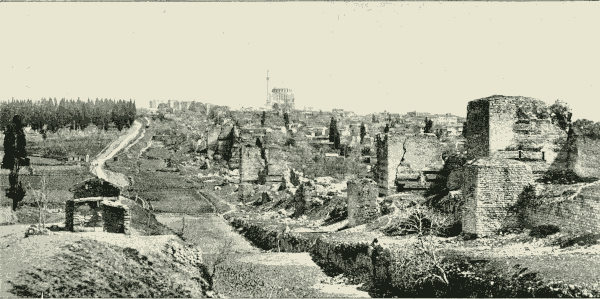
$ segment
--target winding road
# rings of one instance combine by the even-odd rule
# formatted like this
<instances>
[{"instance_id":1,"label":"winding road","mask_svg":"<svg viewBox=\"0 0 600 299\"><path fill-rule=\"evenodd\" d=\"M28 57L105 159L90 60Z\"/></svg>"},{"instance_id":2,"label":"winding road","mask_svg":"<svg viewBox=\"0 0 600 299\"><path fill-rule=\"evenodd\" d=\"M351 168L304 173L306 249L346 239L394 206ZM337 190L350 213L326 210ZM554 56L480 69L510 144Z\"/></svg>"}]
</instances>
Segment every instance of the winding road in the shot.
<instances>
[{"instance_id":1,"label":"winding road","mask_svg":"<svg viewBox=\"0 0 600 299\"><path fill-rule=\"evenodd\" d=\"M124 174L112 172L103 168L106 161L112 158L120 151L127 146L128 149L144 137L145 130L140 122L136 120L133 125L125 135L121 136L110 144L91 162L90 169L91 173L98 177L121 187L125 187L129 185L128 179ZM142 129L142 133L135 141L131 142L138 134ZM148 118L145 118L149 125L150 122Z\"/></svg>"}]
</instances>

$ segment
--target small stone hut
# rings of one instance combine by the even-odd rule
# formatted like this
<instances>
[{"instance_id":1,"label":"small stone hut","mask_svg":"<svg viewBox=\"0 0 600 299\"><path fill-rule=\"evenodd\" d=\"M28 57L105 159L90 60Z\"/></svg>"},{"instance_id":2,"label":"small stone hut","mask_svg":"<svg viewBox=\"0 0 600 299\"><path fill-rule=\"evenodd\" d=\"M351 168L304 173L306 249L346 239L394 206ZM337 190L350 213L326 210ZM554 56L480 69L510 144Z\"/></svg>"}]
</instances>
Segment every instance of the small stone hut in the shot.
<instances>
[{"instance_id":1,"label":"small stone hut","mask_svg":"<svg viewBox=\"0 0 600 299\"><path fill-rule=\"evenodd\" d=\"M66 229L73 232L78 231L95 231L101 226L105 232L128 233L129 229L129 212L127 207L118 202L120 198L121 190L119 187L103 179L95 177L84 181L74 185L69 191L73 193L74 199L67 200L65 209L66 215Z\"/></svg>"}]
</instances>

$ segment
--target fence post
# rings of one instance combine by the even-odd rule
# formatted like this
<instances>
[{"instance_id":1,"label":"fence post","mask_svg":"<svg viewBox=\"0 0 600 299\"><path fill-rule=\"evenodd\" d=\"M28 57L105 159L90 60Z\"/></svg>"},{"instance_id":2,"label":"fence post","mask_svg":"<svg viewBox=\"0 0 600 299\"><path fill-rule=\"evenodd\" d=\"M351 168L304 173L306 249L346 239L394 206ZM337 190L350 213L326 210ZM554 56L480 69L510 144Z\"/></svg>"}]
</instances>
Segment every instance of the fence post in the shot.
<instances>
[{"instance_id":1,"label":"fence post","mask_svg":"<svg viewBox=\"0 0 600 299\"><path fill-rule=\"evenodd\" d=\"M546 161L545 158L545 151L542 151L542 160L545 161Z\"/></svg>"},{"instance_id":2,"label":"fence post","mask_svg":"<svg viewBox=\"0 0 600 299\"><path fill-rule=\"evenodd\" d=\"M521 159L522 157L522 152L520 149L518 152L518 158Z\"/></svg>"}]
</instances>

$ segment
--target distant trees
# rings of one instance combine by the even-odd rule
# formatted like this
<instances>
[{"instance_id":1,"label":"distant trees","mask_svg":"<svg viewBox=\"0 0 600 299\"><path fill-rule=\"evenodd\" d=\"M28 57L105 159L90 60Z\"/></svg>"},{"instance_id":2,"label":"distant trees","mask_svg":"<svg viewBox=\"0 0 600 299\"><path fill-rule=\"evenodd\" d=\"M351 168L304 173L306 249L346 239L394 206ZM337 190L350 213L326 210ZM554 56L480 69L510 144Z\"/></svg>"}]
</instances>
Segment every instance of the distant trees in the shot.
<instances>
[{"instance_id":1,"label":"distant trees","mask_svg":"<svg viewBox=\"0 0 600 299\"><path fill-rule=\"evenodd\" d=\"M579 119L574 122L573 121L572 127L578 131L576 132L580 135L595 139L600 139L600 122L598 122L594 123L593 121L585 119Z\"/></svg>"},{"instance_id":2,"label":"distant trees","mask_svg":"<svg viewBox=\"0 0 600 299\"><path fill-rule=\"evenodd\" d=\"M362 144L364 142L364 138L366 135L366 129L364 123L365 122L361 123L360 130L360 143Z\"/></svg>"},{"instance_id":3,"label":"distant trees","mask_svg":"<svg viewBox=\"0 0 600 299\"><path fill-rule=\"evenodd\" d=\"M263 127L265 126L266 116L266 111L264 111L262 112L261 121L261 126Z\"/></svg>"},{"instance_id":4,"label":"distant trees","mask_svg":"<svg viewBox=\"0 0 600 299\"><path fill-rule=\"evenodd\" d=\"M83 130L91 124L108 131L110 123L114 123L118 129L128 128L133 124L136 114L136 105L132 100L126 101L123 100L115 101L107 99L100 99L83 101L79 99L75 100L67 100L64 98L59 101L55 98L43 98L39 101L35 102L31 100L12 100L8 102L0 103L0 127L4 131L10 123L14 115L20 115L23 127L29 126L45 136L47 131L54 132L61 128L68 128L72 130Z\"/></svg>"},{"instance_id":5,"label":"distant trees","mask_svg":"<svg viewBox=\"0 0 600 299\"><path fill-rule=\"evenodd\" d=\"M372 114L372 123L377 123L378 121L375 115L376 114Z\"/></svg>"},{"instance_id":6,"label":"distant trees","mask_svg":"<svg viewBox=\"0 0 600 299\"><path fill-rule=\"evenodd\" d=\"M389 133L390 128L388 123L387 125L386 123L385 129L384 127L383 133Z\"/></svg>"},{"instance_id":7,"label":"distant trees","mask_svg":"<svg viewBox=\"0 0 600 299\"><path fill-rule=\"evenodd\" d=\"M25 132L24 134L22 119L20 115L14 115L10 124L5 127L4 150L5 154L2 161L1 169L10 169L9 180L10 187L6 190L7 197L12 199L13 203L12 208L14 212L18 204L25 196L26 192L18 178L18 173L21 166L29 166L29 160L27 157Z\"/></svg>"},{"instance_id":8,"label":"distant trees","mask_svg":"<svg viewBox=\"0 0 600 299\"><path fill-rule=\"evenodd\" d=\"M467 136L467 122L463 122L463 127L462 136L466 138Z\"/></svg>"}]
</instances>

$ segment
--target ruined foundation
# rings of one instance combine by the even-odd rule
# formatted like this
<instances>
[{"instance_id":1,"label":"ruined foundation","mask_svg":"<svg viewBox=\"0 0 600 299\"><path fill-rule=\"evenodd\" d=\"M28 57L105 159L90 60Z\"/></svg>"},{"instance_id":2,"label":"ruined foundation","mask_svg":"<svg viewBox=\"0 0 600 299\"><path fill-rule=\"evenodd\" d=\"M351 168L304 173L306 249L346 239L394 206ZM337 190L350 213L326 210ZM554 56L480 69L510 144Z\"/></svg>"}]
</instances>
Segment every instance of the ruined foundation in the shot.
<instances>
[{"instance_id":1,"label":"ruined foundation","mask_svg":"<svg viewBox=\"0 0 600 299\"><path fill-rule=\"evenodd\" d=\"M508 209L515 204L526 186L533 181L531 168L522 162L507 159L487 158L481 158L465 166L462 193L465 199L462 218L463 232L484 236L489 235L504 227L519 226L517 214L509 213Z\"/></svg>"}]
</instances>

